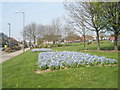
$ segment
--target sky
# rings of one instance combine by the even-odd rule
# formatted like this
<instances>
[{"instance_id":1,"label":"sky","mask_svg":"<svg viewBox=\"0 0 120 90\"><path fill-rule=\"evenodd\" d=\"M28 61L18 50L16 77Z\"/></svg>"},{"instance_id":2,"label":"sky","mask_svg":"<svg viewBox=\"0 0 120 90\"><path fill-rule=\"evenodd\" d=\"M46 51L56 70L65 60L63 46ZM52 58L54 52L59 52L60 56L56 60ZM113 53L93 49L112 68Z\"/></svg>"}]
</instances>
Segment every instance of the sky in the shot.
<instances>
[{"instance_id":1,"label":"sky","mask_svg":"<svg viewBox=\"0 0 120 90\"><path fill-rule=\"evenodd\" d=\"M1 18L2 22L0 22L0 27L2 27L2 31L1 29L0 32L2 32L6 34L7 35L9 35L9 32L8 23L12 24L11 25L11 37L12 37L18 40L22 40L21 33L23 26L23 20L22 13L15 13L15 11L19 11L23 12L24 10L25 14L25 25L29 24L33 22L37 23L38 24L44 24L42 25L50 24L53 19L59 17L63 17L65 15L65 11L63 5L63 3L61 2L2 2L2 16L0 16L0 20Z\"/></svg>"}]
</instances>

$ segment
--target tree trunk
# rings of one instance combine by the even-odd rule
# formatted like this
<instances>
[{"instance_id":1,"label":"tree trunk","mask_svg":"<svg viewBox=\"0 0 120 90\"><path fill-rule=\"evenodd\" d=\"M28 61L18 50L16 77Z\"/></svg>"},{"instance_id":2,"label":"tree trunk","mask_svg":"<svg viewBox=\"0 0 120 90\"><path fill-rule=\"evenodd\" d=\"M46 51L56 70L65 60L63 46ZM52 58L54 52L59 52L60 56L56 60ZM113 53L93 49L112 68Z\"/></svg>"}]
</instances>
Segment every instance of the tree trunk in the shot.
<instances>
[{"instance_id":1,"label":"tree trunk","mask_svg":"<svg viewBox=\"0 0 120 90\"><path fill-rule=\"evenodd\" d=\"M97 50L100 50L100 46L99 35L99 31L96 30L97 40Z\"/></svg>"},{"instance_id":2,"label":"tree trunk","mask_svg":"<svg viewBox=\"0 0 120 90\"><path fill-rule=\"evenodd\" d=\"M31 38L29 41L29 48L31 45Z\"/></svg>"},{"instance_id":3,"label":"tree trunk","mask_svg":"<svg viewBox=\"0 0 120 90\"><path fill-rule=\"evenodd\" d=\"M114 50L117 50L118 51L117 39L117 35L118 37L117 32L114 33L115 37L114 35L115 38L114 43Z\"/></svg>"},{"instance_id":4,"label":"tree trunk","mask_svg":"<svg viewBox=\"0 0 120 90\"><path fill-rule=\"evenodd\" d=\"M36 40L35 36L34 35L34 46L36 42L35 40Z\"/></svg>"},{"instance_id":5,"label":"tree trunk","mask_svg":"<svg viewBox=\"0 0 120 90\"><path fill-rule=\"evenodd\" d=\"M84 36L84 50L86 50L86 46L85 42L86 38L85 40L85 34Z\"/></svg>"},{"instance_id":6,"label":"tree trunk","mask_svg":"<svg viewBox=\"0 0 120 90\"><path fill-rule=\"evenodd\" d=\"M53 46L55 43L55 41L53 41Z\"/></svg>"}]
</instances>

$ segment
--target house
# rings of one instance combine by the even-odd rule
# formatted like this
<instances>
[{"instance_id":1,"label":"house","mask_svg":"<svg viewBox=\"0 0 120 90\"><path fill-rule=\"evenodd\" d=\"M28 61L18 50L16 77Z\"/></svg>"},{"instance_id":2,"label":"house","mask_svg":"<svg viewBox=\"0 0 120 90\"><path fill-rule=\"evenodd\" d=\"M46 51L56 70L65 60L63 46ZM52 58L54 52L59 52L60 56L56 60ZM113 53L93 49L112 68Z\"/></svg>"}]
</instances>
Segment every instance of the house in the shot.
<instances>
[{"instance_id":1,"label":"house","mask_svg":"<svg viewBox=\"0 0 120 90\"><path fill-rule=\"evenodd\" d=\"M110 42L111 41L114 41L115 39L115 37L111 37L113 36L109 37ZM117 40L120 41L120 36L119 37L118 35Z\"/></svg>"},{"instance_id":2,"label":"house","mask_svg":"<svg viewBox=\"0 0 120 90\"><path fill-rule=\"evenodd\" d=\"M8 38L6 34L5 36L5 34L1 32L0 35L0 46L1 44L3 48L5 44L6 46L8 43Z\"/></svg>"},{"instance_id":3,"label":"house","mask_svg":"<svg viewBox=\"0 0 120 90\"><path fill-rule=\"evenodd\" d=\"M91 41L96 40L96 35L95 37L87 35L85 35L85 40L87 41ZM84 36L80 37L82 38L82 41L84 41Z\"/></svg>"},{"instance_id":4,"label":"house","mask_svg":"<svg viewBox=\"0 0 120 90\"><path fill-rule=\"evenodd\" d=\"M70 36L66 38L65 37L64 42L70 43L75 42L81 42L82 40L83 39L79 36Z\"/></svg>"}]
</instances>

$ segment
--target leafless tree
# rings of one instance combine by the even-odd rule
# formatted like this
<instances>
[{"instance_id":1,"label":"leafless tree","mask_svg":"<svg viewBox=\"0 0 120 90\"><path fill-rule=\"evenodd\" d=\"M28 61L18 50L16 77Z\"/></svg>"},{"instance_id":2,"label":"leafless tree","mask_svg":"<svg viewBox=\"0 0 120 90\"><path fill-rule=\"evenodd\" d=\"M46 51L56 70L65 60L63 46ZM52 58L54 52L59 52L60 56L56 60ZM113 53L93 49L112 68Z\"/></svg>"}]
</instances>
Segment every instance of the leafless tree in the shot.
<instances>
[{"instance_id":1,"label":"leafless tree","mask_svg":"<svg viewBox=\"0 0 120 90\"><path fill-rule=\"evenodd\" d=\"M52 31L55 33L53 34L60 35L61 35L61 29L62 25L61 18L59 17L54 19L53 18L51 25L52 27Z\"/></svg>"},{"instance_id":2,"label":"leafless tree","mask_svg":"<svg viewBox=\"0 0 120 90\"><path fill-rule=\"evenodd\" d=\"M80 38L80 36L75 33L76 32L70 31L72 32L68 32L67 36L65 37L67 41L72 41L81 39Z\"/></svg>"},{"instance_id":3,"label":"leafless tree","mask_svg":"<svg viewBox=\"0 0 120 90\"><path fill-rule=\"evenodd\" d=\"M85 36L87 32L89 29L85 27L87 25L86 20L88 18L85 18L83 13L84 11L83 10L79 11L77 11L81 9L79 5L77 4L79 3L73 3L67 2L65 3L64 4L65 8L68 12L68 14L70 18L69 18L66 20L68 24L69 23L72 27L73 29L71 30L75 30L73 31L80 33L83 37L84 35L84 49L86 49L86 44L85 43L86 41ZM83 14L80 14L81 13Z\"/></svg>"},{"instance_id":4,"label":"leafless tree","mask_svg":"<svg viewBox=\"0 0 120 90\"><path fill-rule=\"evenodd\" d=\"M71 22L76 24L77 27L78 25L79 30L76 31L81 32L83 32L84 37L86 35L84 35L87 31L88 30L95 31L97 36L97 44L98 42L97 47L98 51L100 48L99 33L99 31L103 29L105 26L105 24L101 22L102 20L101 15L102 11L100 10L100 6L101 7L99 3L95 2L96 3L90 2L82 2L79 1L75 2L65 2L64 5L69 14L69 16L72 18L73 22Z\"/></svg>"},{"instance_id":5,"label":"leafless tree","mask_svg":"<svg viewBox=\"0 0 120 90\"><path fill-rule=\"evenodd\" d=\"M23 36L27 37L25 38L29 40L30 43L33 39L35 45L36 41L37 31L37 24L36 23L32 23L28 25L25 27L24 33L25 35Z\"/></svg>"},{"instance_id":6,"label":"leafless tree","mask_svg":"<svg viewBox=\"0 0 120 90\"><path fill-rule=\"evenodd\" d=\"M62 22L61 24L60 18L56 18L54 19L53 19L50 25L45 25L41 27L41 31L42 29L41 33L44 39L49 41L53 41L53 45L56 41L60 40L61 34L61 28Z\"/></svg>"}]
</instances>

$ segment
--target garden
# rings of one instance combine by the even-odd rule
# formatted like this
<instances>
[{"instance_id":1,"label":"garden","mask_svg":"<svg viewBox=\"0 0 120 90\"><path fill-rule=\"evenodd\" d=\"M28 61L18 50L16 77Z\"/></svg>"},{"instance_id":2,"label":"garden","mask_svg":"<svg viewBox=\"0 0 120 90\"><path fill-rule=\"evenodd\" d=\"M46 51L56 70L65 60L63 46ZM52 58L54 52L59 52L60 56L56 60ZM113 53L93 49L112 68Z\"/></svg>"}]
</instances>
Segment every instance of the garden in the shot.
<instances>
[{"instance_id":1,"label":"garden","mask_svg":"<svg viewBox=\"0 0 120 90\"><path fill-rule=\"evenodd\" d=\"M118 88L118 62L119 64L118 53L120 52L110 52L90 51L82 51L82 46L78 45L67 46L61 47L57 47L45 48L29 50L13 58L2 63L2 84L3 88ZM40 73L36 73L36 71L44 71L48 70L49 69L51 70L48 72ZM105 47L105 43L101 44L102 48ZM91 44L91 48L92 48L96 45L95 44ZM110 45L107 42L106 46Z\"/></svg>"},{"instance_id":2,"label":"garden","mask_svg":"<svg viewBox=\"0 0 120 90\"><path fill-rule=\"evenodd\" d=\"M71 51L58 51L54 52L43 52L39 53L38 57L37 68L37 69L44 70L49 69L53 70L57 70L65 68L74 68L78 67L76 68L83 66L88 67L100 65L104 66L105 65L110 65L117 64L117 61L116 60L103 57L99 57L95 55L92 55L84 53L77 52Z\"/></svg>"}]
</instances>

